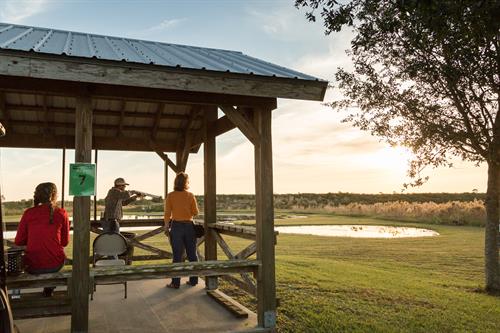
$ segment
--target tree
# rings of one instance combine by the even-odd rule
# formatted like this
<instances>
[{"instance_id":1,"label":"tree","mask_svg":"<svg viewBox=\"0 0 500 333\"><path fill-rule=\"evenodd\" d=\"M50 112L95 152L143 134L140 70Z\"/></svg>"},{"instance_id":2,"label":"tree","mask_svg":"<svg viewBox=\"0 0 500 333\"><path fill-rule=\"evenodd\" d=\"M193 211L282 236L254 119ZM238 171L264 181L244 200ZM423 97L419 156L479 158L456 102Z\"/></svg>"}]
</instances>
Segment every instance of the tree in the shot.
<instances>
[{"instance_id":1,"label":"tree","mask_svg":"<svg viewBox=\"0 0 500 333\"><path fill-rule=\"evenodd\" d=\"M318 0L295 0L296 8L307 8L306 18L314 22L318 13L323 20L326 34L337 32L344 28L352 29L354 33L350 53L354 66L353 73L340 68L335 75L338 86L345 97L329 104L336 110L347 110L348 114L344 120L383 139L392 145L406 146L412 150L414 158L410 163L408 173L413 180L412 185L421 185L428 177L421 177L421 171L427 166L435 167L445 165L450 166L453 158L480 163L487 163L488 169L487 193L485 203L487 214L485 233L485 263L486 289L491 292L500 292L499 244L500 126L499 98L500 91L500 1L474 0L357 0L349 1Z\"/></svg>"}]
</instances>

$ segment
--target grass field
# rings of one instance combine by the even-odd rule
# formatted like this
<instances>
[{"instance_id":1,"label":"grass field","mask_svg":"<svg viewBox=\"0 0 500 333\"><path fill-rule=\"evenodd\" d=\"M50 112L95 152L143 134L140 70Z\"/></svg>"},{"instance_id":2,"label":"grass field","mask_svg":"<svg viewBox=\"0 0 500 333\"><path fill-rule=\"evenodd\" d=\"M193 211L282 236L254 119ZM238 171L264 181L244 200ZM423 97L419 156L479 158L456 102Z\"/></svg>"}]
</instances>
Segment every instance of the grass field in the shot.
<instances>
[{"instance_id":1,"label":"grass field","mask_svg":"<svg viewBox=\"0 0 500 333\"><path fill-rule=\"evenodd\" d=\"M405 223L365 218L357 218L314 214L304 218L292 218L276 220L276 225L327 224L357 224L413 226L433 229L440 233L438 237L406 239L362 239L280 234L276 248L276 263L277 293L280 303L278 310L278 322L279 332L500 332L500 297L487 295L481 290L484 280L483 265L484 229L479 227L428 225L420 223ZM248 241L224 237L236 252ZM159 235L151 240L152 245L168 247L164 235ZM239 300L254 309L255 305L251 298L240 296ZM220 258L225 258L221 251ZM72 253L69 247L67 253Z\"/></svg>"}]
</instances>

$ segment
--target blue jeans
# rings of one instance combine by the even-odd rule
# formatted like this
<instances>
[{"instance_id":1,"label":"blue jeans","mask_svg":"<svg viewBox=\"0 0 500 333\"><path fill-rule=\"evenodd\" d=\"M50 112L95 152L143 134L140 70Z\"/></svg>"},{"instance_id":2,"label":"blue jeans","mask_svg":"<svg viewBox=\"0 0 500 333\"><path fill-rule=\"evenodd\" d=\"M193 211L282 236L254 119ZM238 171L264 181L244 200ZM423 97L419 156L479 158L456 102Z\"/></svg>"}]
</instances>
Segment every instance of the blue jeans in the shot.
<instances>
[{"instance_id":1,"label":"blue jeans","mask_svg":"<svg viewBox=\"0 0 500 333\"><path fill-rule=\"evenodd\" d=\"M191 262L195 262L199 259L197 258L196 245L196 238L193 223L179 222L173 221L171 226L170 233L170 237L173 255L173 262L176 263L182 262L182 256L185 249L187 256L188 260ZM198 276L192 276L188 279L191 285L196 285L198 282ZM172 284L176 286L180 286L180 278L176 277L177 278L172 278Z\"/></svg>"}]
</instances>

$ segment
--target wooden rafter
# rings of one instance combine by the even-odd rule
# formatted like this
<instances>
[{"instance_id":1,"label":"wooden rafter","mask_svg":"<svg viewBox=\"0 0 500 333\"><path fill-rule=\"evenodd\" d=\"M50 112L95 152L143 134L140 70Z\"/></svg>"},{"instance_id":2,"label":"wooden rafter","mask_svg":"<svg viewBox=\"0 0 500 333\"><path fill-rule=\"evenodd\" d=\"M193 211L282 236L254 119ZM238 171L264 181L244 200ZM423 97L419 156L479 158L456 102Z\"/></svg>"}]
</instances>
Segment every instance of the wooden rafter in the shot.
<instances>
[{"instance_id":1,"label":"wooden rafter","mask_svg":"<svg viewBox=\"0 0 500 333\"><path fill-rule=\"evenodd\" d=\"M6 128L9 127L10 127L10 115L9 111L6 106L7 106L6 100L5 93L4 93L0 91L0 111L2 115L2 118L3 124ZM11 130L13 129L9 128L10 131L13 131Z\"/></svg>"},{"instance_id":2,"label":"wooden rafter","mask_svg":"<svg viewBox=\"0 0 500 333\"><path fill-rule=\"evenodd\" d=\"M121 122L119 128L122 132L125 131L150 131L152 127L146 126L134 126L130 125L124 126ZM11 121L12 124L20 126L40 127L40 123L37 121L17 120L15 121ZM64 128L73 128L75 123L69 122L52 122L49 124L53 127ZM112 130L116 129L115 125L94 124L93 129ZM161 128L157 130L157 132L168 133L173 133L177 134L181 131L177 128Z\"/></svg>"},{"instance_id":3,"label":"wooden rafter","mask_svg":"<svg viewBox=\"0 0 500 333\"><path fill-rule=\"evenodd\" d=\"M244 113L237 109L231 106L220 106L220 108L225 114L233 124L235 124L246 137L255 145L259 140L259 135L257 131L254 126L249 119L247 119Z\"/></svg>"},{"instance_id":4,"label":"wooden rafter","mask_svg":"<svg viewBox=\"0 0 500 333\"><path fill-rule=\"evenodd\" d=\"M42 95L42 106L44 117L45 129L45 133L48 134L52 132L51 130L50 121L50 112L48 108L48 102L47 100L48 98L46 94Z\"/></svg>"},{"instance_id":5,"label":"wooden rafter","mask_svg":"<svg viewBox=\"0 0 500 333\"><path fill-rule=\"evenodd\" d=\"M158 130L159 128L162 117L162 113L163 113L165 108L165 104L163 103L159 103L157 107L157 111L155 117L153 121L153 126L151 134L151 137L153 140L156 139Z\"/></svg>"},{"instance_id":6,"label":"wooden rafter","mask_svg":"<svg viewBox=\"0 0 500 333\"><path fill-rule=\"evenodd\" d=\"M156 152L160 158L165 161L172 170L177 173L179 169L175 163L164 153L160 151L156 151Z\"/></svg>"},{"instance_id":7,"label":"wooden rafter","mask_svg":"<svg viewBox=\"0 0 500 333\"><path fill-rule=\"evenodd\" d=\"M122 117L122 113L125 118L131 117L147 119L152 119L150 118L156 114L143 112L137 112L123 111L121 107L119 111L96 109L93 110L93 115L99 116ZM5 109L10 112L14 111L35 112L44 112L44 109L38 106L30 106L7 104ZM52 114L74 114L74 108L70 108L54 107L49 106L46 110ZM189 116L182 115L162 114L162 119L177 120L187 120ZM119 102L123 103L123 99Z\"/></svg>"},{"instance_id":8,"label":"wooden rafter","mask_svg":"<svg viewBox=\"0 0 500 333\"><path fill-rule=\"evenodd\" d=\"M193 106L190 112L189 117L183 130L180 134L178 145L179 149L178 154L177 166L179 167L180 171L184 171L186 167L189 154L191 149L191 145L193 134L190 130L199 113L201 109L199 106Z\"/></svg>"},{"instance_id":9,"label":"wooden rafter","mask_svg":"<svg viewBox=\"0 0 500 333\"><path fill-rule=\"evenodd\" d=\"M126 102L124 99L120 101L119 111L120 109L120 116L118 124L118 128L117 131L116 136L119 137L123 136L123 127L125 115L125 110Z\"/></svg>"}]
</instances>

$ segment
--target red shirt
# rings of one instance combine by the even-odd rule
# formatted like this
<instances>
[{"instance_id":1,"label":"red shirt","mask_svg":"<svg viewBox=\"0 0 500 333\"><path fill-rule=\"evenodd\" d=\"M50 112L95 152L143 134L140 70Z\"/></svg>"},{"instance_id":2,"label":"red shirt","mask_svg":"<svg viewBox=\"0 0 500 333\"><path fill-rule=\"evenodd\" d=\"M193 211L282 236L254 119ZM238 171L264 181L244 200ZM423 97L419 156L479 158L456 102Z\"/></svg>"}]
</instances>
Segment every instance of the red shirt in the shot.
<instances>
[{"instance_id":1,"label":"red shirt","mask_svg":"<svg viewBox=\"0 0 500 333\"><path fill-rule=\"evenodd\" d=\"M68 216L65 210L58 207L54 207L53 216L53 223L49 224L50 214L49 205L45 204L39 206L27 209L24 213L19 224L15 239L15 245L27 245L25 252L25 263L27 267L27 271L39 269L48 269L55 268L63 264L65 259L64 247L68 245L69 237L69 221Z\"/></svg>"}]
</instances>

